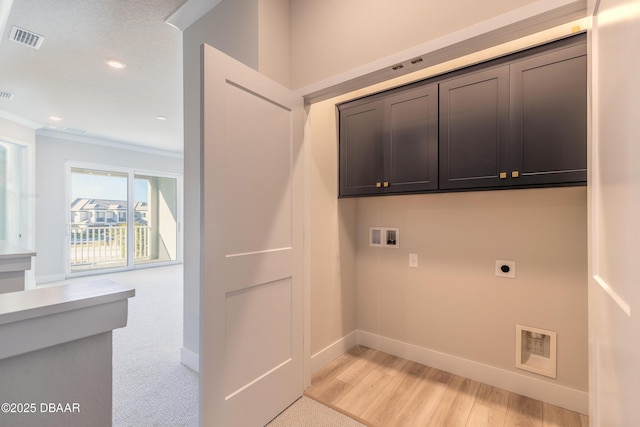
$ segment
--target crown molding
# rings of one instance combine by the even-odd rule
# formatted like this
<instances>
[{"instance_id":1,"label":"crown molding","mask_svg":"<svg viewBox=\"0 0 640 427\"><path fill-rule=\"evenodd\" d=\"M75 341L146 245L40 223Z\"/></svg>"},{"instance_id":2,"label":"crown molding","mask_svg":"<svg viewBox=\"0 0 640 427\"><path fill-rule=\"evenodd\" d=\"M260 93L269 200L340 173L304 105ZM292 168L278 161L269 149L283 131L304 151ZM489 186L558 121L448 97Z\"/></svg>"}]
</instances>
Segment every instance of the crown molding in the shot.
<instances>
[{"instance_id":1,"label":"crown molding","mask_svg":"<svg viewBox=\"0 0 640 427\"><path fill-rule=\"evenodd\" d=\"M166 23L181 31L185 30L203 16L219 4L221 0L188 0L171 15L165 19L165 23Z\"/></svg>"}]
</instances>

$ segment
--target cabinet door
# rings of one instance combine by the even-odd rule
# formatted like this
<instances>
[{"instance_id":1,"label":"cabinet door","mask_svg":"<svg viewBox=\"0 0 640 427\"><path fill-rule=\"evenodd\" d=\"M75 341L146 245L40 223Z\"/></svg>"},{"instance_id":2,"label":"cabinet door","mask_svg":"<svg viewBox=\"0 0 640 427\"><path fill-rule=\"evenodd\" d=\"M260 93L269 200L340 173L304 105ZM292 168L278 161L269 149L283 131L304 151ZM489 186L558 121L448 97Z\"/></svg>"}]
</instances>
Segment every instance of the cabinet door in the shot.
<instances>
[{"instance_id":1,"label":"cabinet door","mask_svg":"<svg viewBox=\"0 0 640 427\"><path fill-rule=\"evenodd\" d=\"M382 146L383 132L383 102L379 100L362 104L356 103L352 106L342 107L340 111L340 196L373 194L382 192L383 172L383 150Z\"/></svg>"},{"instance_id":2,"label":"cabinet door","mask_svg":"<svg viewBox=\"0 0 640 427\"><path fill-rule=\"evenodd\" d=\"M440 84L440 128L439 132L440 166L440 189L455 189L497 187L508 185L507 175L509 150L508 144L509 132L509 66L502 66L447 80Z\"/></svg>"},{"instance_id":3,"label":"cabinet door","mask_svg":"<svg viewBox=\"0 0 640 427\"><path fill-rule=\"evenodd\" d=\"M390 193L436 190L438 186L438 101L437 84L417 88L386 98L384 102L385 114L384 137L385 183L388 187L384 190Z\"/></svg>"},{"instance_id":4,"label":"cabinet door","mask_svg":"<svg viewBox=\"0 0 640 427\"><path fill-rule=\"evenodd\" d=\"M525 185L586 182L587 152L587 79L586 46L583 44L538 56L511 64L510 73L511 119L511 167L518 177L511 180L511 185Z\"/></svg>"}]
</instances>

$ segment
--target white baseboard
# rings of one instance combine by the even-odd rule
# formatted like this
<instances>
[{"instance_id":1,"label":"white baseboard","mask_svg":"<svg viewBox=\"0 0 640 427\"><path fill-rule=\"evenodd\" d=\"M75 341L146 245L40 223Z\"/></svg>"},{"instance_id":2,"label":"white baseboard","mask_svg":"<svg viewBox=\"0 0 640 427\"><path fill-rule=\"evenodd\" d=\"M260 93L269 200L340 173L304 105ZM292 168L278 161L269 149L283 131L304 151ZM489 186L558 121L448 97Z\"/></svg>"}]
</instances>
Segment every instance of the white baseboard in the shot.
<instances>
[{"instance_id":1,"label":"white baseboard","mask_svg":"<svg viewBox=\"0 0 640 427\"><path fill-rule=\"evenodd\" d=\"M338 340L311 356L311 372L312 374L318 371L341 355L349 349L357 344L357 331L353 331L344 337Z\"/></svg>"},{"instance_id":2,"label":"white baseboard","mask_svg":"<svg viewBox=\"0 0 640 427\"><path fill-rule=\"evenodd\" d=\"M181 351L180 359L182 364L183 364L195 372L199 374L199 354L192 351L183 347L182 346Z\"/></svg>"},{"instance_id":3,"label":"white baseboard","mask_svg":"<svg viewBox=\"0 0 640 427\"><path fill-rule=\"evenodd\" d=\"M357 344L395 355L406 359L468 378L506 390L584 414L588 414L589 394L585 392L532 377L470 360L421 347L363 331L357 330Z\"/></svg>"}]
</instances>

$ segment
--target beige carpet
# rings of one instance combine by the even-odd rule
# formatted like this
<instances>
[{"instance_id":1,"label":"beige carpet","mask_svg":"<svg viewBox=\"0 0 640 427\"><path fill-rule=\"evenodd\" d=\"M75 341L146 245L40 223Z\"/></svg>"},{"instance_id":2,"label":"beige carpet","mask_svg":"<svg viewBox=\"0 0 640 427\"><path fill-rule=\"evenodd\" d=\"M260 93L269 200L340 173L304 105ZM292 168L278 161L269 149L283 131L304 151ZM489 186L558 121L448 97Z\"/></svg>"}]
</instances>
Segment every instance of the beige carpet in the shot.
<instances>
[{"instance_id":1,"label":"beige carpet","mask_svg":"<svg viewBox=\"0 0 640 427\"><path fill-rule=\"evenodd\" d=\"M198 427L198 374L180 363L180 350L182 343L183 283L182 264L71 279L62 283L85 282L106 279L134 287L137 295L129 300L127 327L113 330L113 427Z\"/></svg>"},{"instance_id":2,"label":"beige carpet","mask_svg":"<svg viewBox=\"0 0 640 427\"><path fill-rule=\"evenodd\" d=\"M340 413L309 398L303 396L267 425L269 427L362 427L364 425Z\"/></svg>"}]
</instances>

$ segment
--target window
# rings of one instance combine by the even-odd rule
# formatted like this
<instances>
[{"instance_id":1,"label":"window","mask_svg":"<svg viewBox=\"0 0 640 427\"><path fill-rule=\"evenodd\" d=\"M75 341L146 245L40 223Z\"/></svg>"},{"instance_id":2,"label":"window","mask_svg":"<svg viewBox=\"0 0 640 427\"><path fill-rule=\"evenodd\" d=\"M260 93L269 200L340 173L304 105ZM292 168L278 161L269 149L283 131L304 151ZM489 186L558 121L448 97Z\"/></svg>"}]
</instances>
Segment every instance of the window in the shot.
<instances>
[{"instance_id":1,"label":"window","mask_svg":"<svg viewBox=\"0 0 640 427\"><path fill-rule=\"evenodd\" d=\"M96 211L95 214L95 222L102 223L106 222L105 221L105 212L100 211Z\"/></svg>"},{"instance_id":2,"label":"window","mask_svg":"<svg viewBox=\"0 0 640 427\"><path fill-rule=\"evenodd\" d=\"M126 227L114 227L113 221L107 221L107 211L115 202L127 206L128 177L127 173L80 168L70 168L70 192L71 196L70 207L72 221L70 225L69 260L70 273L99 269L127 267L127 242Z\"/></svg>"},{"instance_id":3,"label":"window","mask_svg":"<svg viewBox=\"0 0 640 427\"><path fill-rule=\"evenodd\" d=\"M137 174L132 170L113 168L70 166L69 170L70 240L68 247L69 273L110 268L131 268L138 265L179 261L178 190L179 177L146 172Z\"/></svg>"}]
</instances>

